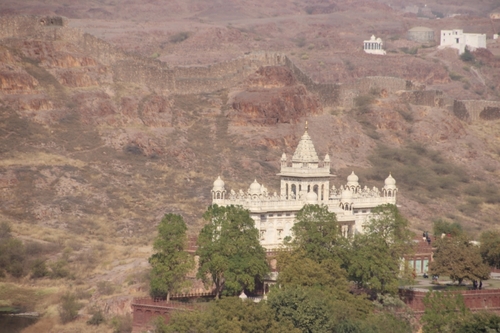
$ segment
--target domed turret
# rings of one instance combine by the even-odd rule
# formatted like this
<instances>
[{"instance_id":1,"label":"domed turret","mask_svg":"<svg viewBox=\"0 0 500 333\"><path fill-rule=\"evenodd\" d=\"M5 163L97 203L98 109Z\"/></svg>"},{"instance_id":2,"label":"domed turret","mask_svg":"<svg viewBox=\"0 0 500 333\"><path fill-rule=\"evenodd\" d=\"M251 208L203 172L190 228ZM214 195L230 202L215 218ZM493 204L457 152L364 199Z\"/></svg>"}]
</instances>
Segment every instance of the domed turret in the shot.
<instances>
[{"instance_id":1,"label":"domed turret","mask_svg":"<svg viewBox=\"0 0 500 333\"><path fill-rule=\"evenodd\" d=\"M396 180L392 177L391 173L385 180L385 184L384 188L387 189L396 189Z\"/></svg>"},{"instance_id":2,"label":"domed turret","mask_svg":"<svg viewBox=\"0 0 500 333\"><path fill-rule=\"evenodd\" d=\"M284 151L281 158L281 162L286 162L287 161L287 157L285 152Z\"/></svg>"},{"instance_id":3,"label":"domed turret","mask_svg":"<svg viewBox=\"0 0 500 333\"><path fill-rule=\"evenodd\" d=\"M318 199L318 197L316 193L312 191L306 194L306 202L309 204L313 204L317 203Z\"/></svg>"},{"instance_id":4,"label":"domed turret","mask_svg":"<svg viewBox=\"0 0 500 333\"><path fill-rule=\"evenodd\" d=\"M255 179L253 183L250 186L248 191L250 192L248 193L253 195L255 194L257 195L261 193L261 186Z\"/></svg>"},{"instance_id":5,"label":"domed turret","mask_svg":"<svg viewBox=\"0 0 500 333\"><path fill-rule=\"evenodd\" d=\"M330 162L330 159L329 154L326 154L324 160L324 162Z\"/></svg>"},{"instance_id":6,"label":"domed turret","mask_svg":"<svg viewBox=\"0 0 500 333\"><path fill-rule=\"evenodd\" d=\"M359 181L359 177L356 175L355 174L353 170L352 172L347 178L347 186L351 187L354 186L356 187L359 186L358 179Z\"/></svg>"},{"instance_id":7,"label":"domed turret","mask_svg":"<svg viewBox=\"0 0 500 333\"><path fill-rule=\"evenodd\" d=\"M218 176L218 178L214 181L213 186L213 191L224 191L225 189L225 184L223 180L222 180L220 176Z\"/></svg>"}]
</instances>

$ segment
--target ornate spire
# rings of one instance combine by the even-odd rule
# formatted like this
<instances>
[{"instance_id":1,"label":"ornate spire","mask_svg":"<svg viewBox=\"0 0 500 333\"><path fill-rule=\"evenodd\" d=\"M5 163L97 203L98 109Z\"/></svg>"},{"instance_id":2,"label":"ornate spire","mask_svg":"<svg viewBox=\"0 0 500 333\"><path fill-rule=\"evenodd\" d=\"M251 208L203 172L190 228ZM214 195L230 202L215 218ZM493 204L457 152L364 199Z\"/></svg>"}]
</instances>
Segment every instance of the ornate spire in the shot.
<instances>
[{"instance_id":1,"label":"ornate spire","mask_svg":"<svg viewBox=\"0 0 500 333\"><path fill-rule=\"evenodd\" d=\"M296 149L292 158L292 162L297 163L318 163L319 159L315 149L312 141L307 131L308 126L306 121L305 131Z\"/></svg>"}]
</instances>

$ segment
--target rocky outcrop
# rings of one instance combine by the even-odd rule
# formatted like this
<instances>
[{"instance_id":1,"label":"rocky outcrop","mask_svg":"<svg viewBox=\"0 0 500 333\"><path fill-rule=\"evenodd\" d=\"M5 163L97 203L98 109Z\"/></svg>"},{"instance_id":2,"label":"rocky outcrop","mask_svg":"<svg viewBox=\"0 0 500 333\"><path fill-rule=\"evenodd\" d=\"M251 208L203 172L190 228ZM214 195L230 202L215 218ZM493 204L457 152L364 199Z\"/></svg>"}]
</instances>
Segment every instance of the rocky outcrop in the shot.
<instances>
[{"instance_id":1,"label":"rocky outcrop","mask_svg":"<svg viewBox=\"0 0 500 333\"><path fill-rule=\"evenodd\" d=\"M233 110L228 115L234 125L272 125L280 123L295 123L301 118L309 114L319 114L322 110L321 104L316 96L309 93L303 85L298 84L292 73L288 68L279 66L270 66L260 68L257 72L248 79L246 87L241 91L235 94L230 102Z\"/></svg>"},{"instance_id":2,"label":"rocky outcrop","mask_svg":"<svg viewBox=\"0 0 500 333\"><path fill-rule=\"evenodd\" d=\"M172 126L172 114L171 105L170 101L166 98L161 96L153 96L153 97L144 102L142 106L139 111L139 116L142 121L146 126L151 127L168 127Z\"/></svg>"},{"instance_id":3,"label":"rocky outcrop","mask_svg":"<svg viewBox=\"0 0 500 333\"><path fill-rule=\"evenodd\" d=\"M0 72L0 92L7 94L20 94L29 93L35 89L38 85L38 81L26 72L22 71L16 71L8 72L2 71L4 72Z\"/></svg>"}]
</instances>

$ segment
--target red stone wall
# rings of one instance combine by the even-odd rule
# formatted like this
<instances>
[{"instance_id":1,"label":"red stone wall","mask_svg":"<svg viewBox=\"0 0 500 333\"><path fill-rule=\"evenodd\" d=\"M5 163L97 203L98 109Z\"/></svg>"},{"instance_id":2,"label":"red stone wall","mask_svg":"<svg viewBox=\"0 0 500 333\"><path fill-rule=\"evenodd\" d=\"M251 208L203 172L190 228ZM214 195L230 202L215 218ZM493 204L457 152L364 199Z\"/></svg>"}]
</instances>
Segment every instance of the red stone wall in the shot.
<instances>
[{"instance_id":1,"label":"red stone wall","mask_svg":"<svg viewBox=\"0 0 500 333\"><path fill-rule=\"evenodd\" d=\"M496 312L500 312L500 289L487 289L485 290L475 290L457 291L449 292L455 294L462 294L466 307L473 311L484 310L488 310ZM417 314L424 312L425 308L423 300L427 293L427 292L408 290L400 290L400 295L405 303Z\"/></svg>"}]
</instances>

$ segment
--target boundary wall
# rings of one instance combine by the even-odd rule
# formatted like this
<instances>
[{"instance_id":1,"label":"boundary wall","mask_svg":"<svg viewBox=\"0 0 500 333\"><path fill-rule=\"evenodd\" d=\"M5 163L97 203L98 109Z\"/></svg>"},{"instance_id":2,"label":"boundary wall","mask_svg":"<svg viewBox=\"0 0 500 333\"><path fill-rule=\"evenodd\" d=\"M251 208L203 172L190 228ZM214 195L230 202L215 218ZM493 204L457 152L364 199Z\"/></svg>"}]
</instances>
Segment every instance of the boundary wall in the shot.
<instances>
[{"instance_id":1,"label":"boundary wall","mask_svg":"<svg viewBox=\"0 0 500 333\"><path fill-rule=\"evenodd\" d=\"M455 100L453 106L453 111L456 116L461 120L470 122L480 120L493 120L500 119L500 101L476 100Z\"/></svg>"},{"instance_id":2,"label":"boundary wall","mask_svg":"<svg viewBox=\"0 0 500 333\"><path fill-rule=\"evenodd\" d=\"M448 294L460 294L463 296L466 307L472 311L476 311L485 310L500 313L500 289L484 289L482 290L449 291ZM423 301L428 292L408 289L400 289L399 293L402 300L413 310L416 315L423 315L425 308Z\"/></svg>"}]
</instances>

